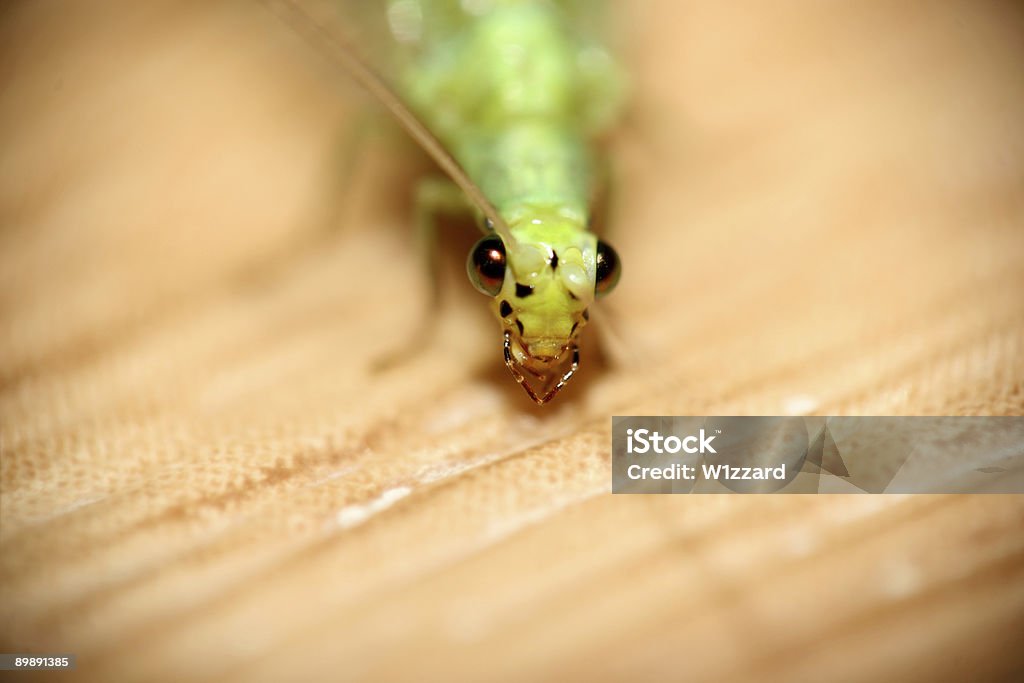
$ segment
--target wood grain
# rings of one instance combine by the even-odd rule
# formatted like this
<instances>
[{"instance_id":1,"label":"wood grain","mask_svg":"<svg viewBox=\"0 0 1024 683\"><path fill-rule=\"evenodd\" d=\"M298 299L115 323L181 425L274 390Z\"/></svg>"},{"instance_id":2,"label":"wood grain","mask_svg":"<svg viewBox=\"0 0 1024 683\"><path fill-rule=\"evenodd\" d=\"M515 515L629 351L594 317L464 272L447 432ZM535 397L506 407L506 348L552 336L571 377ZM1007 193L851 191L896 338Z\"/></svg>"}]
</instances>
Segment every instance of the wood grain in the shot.
<instances>
[{"instance_id":1,"label":"wood grain","mask_svg":"<svg viewBox=\"0 0 1024 683\"><path fill-rule=\"evenodd\" d=\"M401 138L371 123L349 173L342 150L364 100L259 5L236 2L12 2L0 20L0 651L74 651L79 681L466 680L1010 680L1024 671L1024 498L1017 496L610 496L611 414L1021 414L1024 406L1024 16L1015 4L998 2L646 2L621 8L621 50L635 82L628 119L610 145L616 179L610 234L625 263L623 282L609 301L620 352L587 338L580 375L550 407L535 408L502 368L499 333L460 269L473 235L455 230L446 243L445 302L421 354L382 374L371 364L412 334L428 301L411 238L409 195L424 162Z\"/></svg>"}]
</instances>

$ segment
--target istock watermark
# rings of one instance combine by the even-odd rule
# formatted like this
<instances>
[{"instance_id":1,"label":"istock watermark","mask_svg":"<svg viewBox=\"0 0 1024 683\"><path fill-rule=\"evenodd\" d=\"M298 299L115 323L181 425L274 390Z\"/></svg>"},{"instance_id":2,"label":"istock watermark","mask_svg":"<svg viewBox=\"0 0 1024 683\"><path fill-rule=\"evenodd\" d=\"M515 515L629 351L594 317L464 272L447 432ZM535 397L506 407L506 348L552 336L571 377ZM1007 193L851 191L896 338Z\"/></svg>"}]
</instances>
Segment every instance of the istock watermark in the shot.
<instances>
[{"instance_id":1,"label":"istock watermark","mask_svg":"<svg viewBox=\"0 0 1024 683\"><path fill-rule=\"evenodd\" d=\"M630 428L626 430L627 440L627 452L631 454L641 454L652 452L660 454L665 453L695 453L716 452L711 443L715 436L706 437L705 432L702 428L698 435L685 436L681 438L675 435L664 437L658 432L645 429L634 430Z\"/></svg>"},{"instance_id":2,"label":"istock watermark","mask_svg":"<svg viewBox=\"0 0 1024 683\"><path fill-rule=\"evenodd\" d=\"M1024 493L1024 417L804 417L770 416L750 417L645 416L612 418L612 488L614 493L938 493L943 492Z\"/></svg>"}]
</instances>

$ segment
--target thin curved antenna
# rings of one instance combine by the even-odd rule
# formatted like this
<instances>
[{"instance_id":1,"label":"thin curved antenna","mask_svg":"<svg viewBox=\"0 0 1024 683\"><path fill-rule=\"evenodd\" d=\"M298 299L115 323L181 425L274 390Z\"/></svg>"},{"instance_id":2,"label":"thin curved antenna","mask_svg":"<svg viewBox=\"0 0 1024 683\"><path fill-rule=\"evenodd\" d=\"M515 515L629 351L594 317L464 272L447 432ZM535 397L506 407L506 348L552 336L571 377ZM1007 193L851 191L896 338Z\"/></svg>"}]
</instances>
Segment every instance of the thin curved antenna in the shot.
<instances>
[{"instance_id":1,"label":"thin curved antenna","mask_svg":"<svg viewBox=\"0 0 1024 683\"><path fill-rule=\"evenodd\" d=\"M417 141L430 156L480 210L509 249L516 242L509 229L493 205L442 144L388 86L357 54L341 36L339 32L313 16L305 4L296 0L263 0L277 17L288 22L295 31L314 47L340 65L393 115L412 138ZM274 6L281 6L287 14L274 12Z\"/></svg>"}]
</instances>

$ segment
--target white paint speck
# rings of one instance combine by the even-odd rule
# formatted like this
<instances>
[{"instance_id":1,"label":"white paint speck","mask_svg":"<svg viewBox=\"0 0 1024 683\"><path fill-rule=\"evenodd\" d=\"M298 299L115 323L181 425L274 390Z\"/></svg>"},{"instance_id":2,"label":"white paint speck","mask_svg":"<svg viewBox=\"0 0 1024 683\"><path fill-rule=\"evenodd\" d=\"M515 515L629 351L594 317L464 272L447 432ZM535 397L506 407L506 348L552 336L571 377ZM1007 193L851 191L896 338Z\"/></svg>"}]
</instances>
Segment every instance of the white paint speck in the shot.
<instances>
[{"instance_id":1,"label":"white paint speck","mask_svg":"<svg viewBox=\"0 0 1024 683\"><path fill-rule=\"evenodd\" d=\"M795 556L800 557L805 557L810 555L816 550L817 543L814 537L807 528L796 529L784 536L786 545L791 553Z\"/></svg>"},{"instance_id":2,"label":"white paint speck","mask_svg":"<svg viewBox=\"0 0 1024 683\"><path fill-rule=\"evenodd\" d=\"M916 592L921 582L919 572L911 563L904 561L894 561L883 568L881 587L884 593L891 598L904 598Z\"/></svg>"},{"instance_id":3,"label":"white paint speck","mask_svg":"<svg viewBox=\"0 0 1024 683\"><path fill-rule=\"evenodd\" d=\"M380 496L364 504L347 506L338 512L336 517L337 523L342 529L348 529L363 523L376 514L392 506L397 502L410 494L412 489L406 486L401 486L384 491Z\"/></svg>"},{"instance_id":4,"label":"white paint speck","mask_svg":"<svg viewBox=\"0 0 1024 683\"><path fill-rule=\"evenodd\" d=\"M819 405L819 401L815 397L804 394L796 394L785 399L783 403L783 413L787 415L806 415L816 411Z\"/></svg>"}]
</instances>

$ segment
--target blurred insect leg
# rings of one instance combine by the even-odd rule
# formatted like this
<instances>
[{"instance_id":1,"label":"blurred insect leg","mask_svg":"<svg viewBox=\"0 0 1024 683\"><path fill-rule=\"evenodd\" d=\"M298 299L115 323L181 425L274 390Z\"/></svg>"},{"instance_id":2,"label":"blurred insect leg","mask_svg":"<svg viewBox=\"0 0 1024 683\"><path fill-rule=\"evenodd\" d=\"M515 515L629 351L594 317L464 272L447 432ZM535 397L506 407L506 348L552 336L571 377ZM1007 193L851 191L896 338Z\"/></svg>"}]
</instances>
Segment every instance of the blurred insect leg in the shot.
<instances>
[{"instance_id":1,"label":"blurred insect leg","mask_svg":"<svg viewBox=\"0 0 1024 683\"><path fill-rule=\"evenodd\" d=\"M435 312L440 309L442 300L442 285L438 254L439 241L438 236L439 216L463 213L469 210L470 206L461 190L447 178L430 177L422 180L417 186L415 200L415 218L417 247L426 266L428 281L427 285L428 299L425 304L417 307L419 318L406 343L377 360L374 364L374 370L384 371L411 359L416 355L428 349L430 341L437 328Z\"/></svg>"},{"instance_id":2,"label":"blurred insect leg","mask_svg":"<svg viewBox=\"0 0 1024 683\"><path fill-rule=\"evenodd\" d=\"M439 240L438 236L439 216L465 213L470 210L470 206L461 190L449 179L440 177L429 177L420 181L416 193L415 202L417 245L428 273L429 303L434 309L440 304L442 292L438 253ZM422 316L427 323L432 317L427 313ZM426 311L430 309L420 308Z\"/></svg>"},{"instance_id":3,"label":"blurred insect leg","mask_svg":"<svg viewBox=\"0 0 1024 683\"><path fill-rule=\"evenodd\" d=\"M317 227L323 233L331 234L345 230L357 224L347 218L353 214L353 199L359 195L357 186L360 179L358 172L361 168L361 164L366 158L366 152L371 142L388 139L395 128L370 107L360 107L343 126L338 141L335 145L331 171L327 176L329 184L326 191L328 198L324 203L323 215Z\"/></svg>"},{"instance_id":4,"label":"blurred insect leg","mask_svg":"<svg viewBox=\"0 0 1024 683\"><path fill-rule=\"evenodd\" d=\"M655 345L632 328L627 316L608 301L601 301L591 308L591 319L587 328L593 328L594 346L600 358L600 362L613 369L643 370L655 367L668 360Z\"/></svg>"},{"instance_id":5,"label":"blurred insect leg","mask_svg":"<svg viewBox=\"0 0 1024 683\"><path fill-rule=\"evenodd\" d=\"M592 193L589 199L589 219L588 230L613 242L613 238L609 237L609 228L614 222L613 213L615 206L615 181L612 164L607 153L601 153L595 161L595 170Z\"/></svg>"},{"instance_id":6,"label":"blurred insect leg","mask_svg":"<svg viewBox=\"0 0 1024 683\"><path fill-rule=\"evenodd\" d=\"M590 324L594 327L600 353L605 362L610 366L620 368L639 368L652 361L652 355L641 347L639 340L628 333L628 325L617 312L615 306L615 294L613 293L592 308L592 320ZM614 244L614 234L609 235L608 225L615 225L614 212L616 196L614 170L607 156L602 156L598 162L594 196L591 200L591 229Z\"/></svg>"},{"instance_id":7,"label":"blurred insect leg","mask_svg":"<svg viewBox=\"0 0 1024 683\"><path fill-rule=\"evenodd\" d=\"M580 72L577 84L583 105L579 109L582 127L595 135L610 129L620 117L626 101L626 77L624 71L605 49L593 44L580 45L577 56Z\"/></svg>"},{"instance_id":8,"label":"blurred insect leg","mask_svg":"<svg viewBox=\"0 0 1024 683\"><path fill-rule=\"evenodd\" d=\"M610 137L617 141L635 142L644 158L671 159L683 152L689 140L682 131L676 113L668 114L661 109L649 107L641 109L637 107L638 98L629 96L629 80L619 64L604 49L590 45L582 45L577 59L581 66L580 93L584 106L580 106L582 127L604 142Z\"/></svg>"},{"instance_id":9,"label":"blurred insect leg","mask_svg":"<svg viewBox=\"0 0 1024 683\"><path fill-rule=\"evenodd\" d=\"M648 359L638 349L636 341L625 330L627 325L619 314L605 303L593 307L589 327L593 328L597 343L597 350L603 363L612 368L619 369L640 368Z\"/></svg>"}]
</instances>

